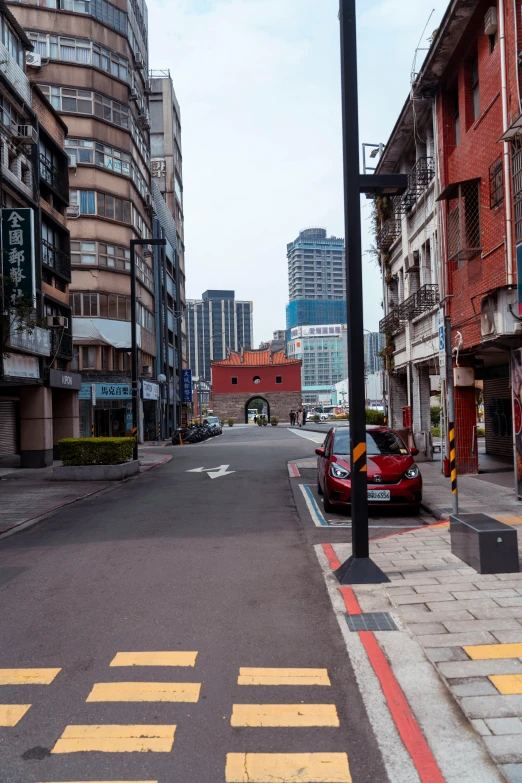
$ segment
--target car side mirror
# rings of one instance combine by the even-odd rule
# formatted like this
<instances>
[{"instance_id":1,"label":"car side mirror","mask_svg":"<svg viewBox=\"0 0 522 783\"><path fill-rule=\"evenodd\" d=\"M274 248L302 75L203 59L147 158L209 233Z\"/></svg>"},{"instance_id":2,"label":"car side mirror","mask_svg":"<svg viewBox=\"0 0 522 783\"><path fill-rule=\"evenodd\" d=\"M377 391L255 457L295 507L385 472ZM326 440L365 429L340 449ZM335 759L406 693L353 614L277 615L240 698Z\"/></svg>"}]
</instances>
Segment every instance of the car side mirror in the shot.
<instances>
[{"instance_id":1,"label":"car side mirror","mask_svg":"<svg viewBox=\"0 0 522 783\"><path fill-rule=\"evenodd\" d=\"M323 448L316 448L315 451L316 455L320 457L324 457L325 455L325 449Z\"/></svg>"},{"instance_id":2,"label":"car side mirror","mask_svg":"<svg viewBox=\"0 0 522 783\"><path fill-rule=\"evenodd\" d=\"M412 456L416 456L420 453L418 448L414 448L416 447L410 449L410 453Z\"/></svg>"}]
</instances>

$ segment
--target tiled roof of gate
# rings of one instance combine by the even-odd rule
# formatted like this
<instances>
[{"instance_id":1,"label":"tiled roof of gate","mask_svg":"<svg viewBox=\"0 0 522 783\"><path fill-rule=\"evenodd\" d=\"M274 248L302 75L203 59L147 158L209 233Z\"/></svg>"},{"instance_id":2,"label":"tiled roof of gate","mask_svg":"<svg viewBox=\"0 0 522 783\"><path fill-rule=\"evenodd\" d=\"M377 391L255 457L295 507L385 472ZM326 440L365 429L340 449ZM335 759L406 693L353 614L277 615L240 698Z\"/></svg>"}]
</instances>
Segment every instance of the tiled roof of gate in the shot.
<instances>
[{"instance_id":1,"label":"tiled roof of gate","mask_svg":"<svg viewBox=\"0 0 522 783\"><path fill-rule=\"evenodd\" d=\"M285 350L273 353L269 349L263 350L248 349L244 350L242 354L238 352L230 352L229 357L225 360L212 362L212 365L219 366L258 366L281 365L301 363L301 360L291 359L285 356Z\"/></svg>"}]
</instances>

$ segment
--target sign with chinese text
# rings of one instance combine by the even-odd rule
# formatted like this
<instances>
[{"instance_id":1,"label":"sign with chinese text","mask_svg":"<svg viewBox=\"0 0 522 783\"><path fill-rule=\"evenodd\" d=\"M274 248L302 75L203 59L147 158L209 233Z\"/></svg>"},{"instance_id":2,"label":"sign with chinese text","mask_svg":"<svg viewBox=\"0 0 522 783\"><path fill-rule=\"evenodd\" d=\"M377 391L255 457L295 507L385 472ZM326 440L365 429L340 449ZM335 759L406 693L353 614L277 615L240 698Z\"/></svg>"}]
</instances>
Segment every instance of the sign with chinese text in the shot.
<instances>
[{"instance_id":1,"label":"sign with chinese text","mask_svg":"<svg viewBox=\"0 0 522 783\"><path fill-rule=\"evenodd\" d=\"M12 348L17 348L21 350L45 356L50 356L51 346L50 330L38 327L26 328L19 328L17 323L12 325L9 340L9 346Z\"/></svg>"},{"instance_id":2,"label":"sign with chinese text","mask_svg":"<svg viewBox=\"0 0 522 783\"><path fill-rule=\"evenodd\" d=\"M192 387L192 371L189 369L183 369L182 372L182 401L185 403L192 403L193 396Z\"/></svg>"},{"instance_id":3,"label":"sign with chinese text","mask_svg":"<svg viewBox=\"0 0 522 783\"><path fill-rule=\"evenodd\" d=\"M38 379L40 376L39 365L39 361L36 357L19 354L11 354L3 359L4 376L19 378L31 378Z\"/></svg>"},{"instance_id":4,"label":"sign with chinese text","mask_svg":"<svg viewBox=\"0 0 522 783\"><path fill-rule=\"evenodd\" d=\"M102 399L100 400L115 399L128 400L132 399L131 385L126 383L113 384L109 383L98 383L94 384L84 383L80 387L79 398L85 400L92 400L93 393L92 388L94 385L94 399Z\"/></svg>"},{"instance_id":5,"label":"sign with chinese text","mask_svg":"<svg viewBox=\"0 0 522 783\"><path fill-rule=\"evenodd\" d=\"M152 177L160 178L165 176L166 172L166 160L163 158L153 158L151 161L151 169Z\"/></svg>"},{"instance_id":6,"label":"sign with chinese text","mask_svg":"<svg viewBox=\"0 0 522 783\"><path fill-rule=\"evenodd\" d=\"M142 398L145 400L158 400L160 396L159 391L159 384L146 380L142 380Z\"/></svg>"},{"instance_id":7,"label":"sign with chinese text","mask_svg":"<svg viewBox=\"0 0 522 783\"><path fill-rule=\"evenodd\" d=\"M34 230L34 214L32 209L27 208L1 209L1 233L2 273L4 280L4 289L5 307L15 307L22 297L34 301L36 293L35 288Z\"/></svg>"},{"instance_id":8,"label":"sign with chinese text","mask_svg":"<svg viewBox=\"0 0 522 783\"><path fill-rule=\"evenodd\" d=\"M343 330L343 325L339 324L335 325L328 325L306 326L294 327L291 331L291 339L313 336L313 337L332 336L340 336Z\"/></svg>"},{"instance_id":9,"label":"sign with chinese text","mask_svg":"<svg viewBox=\"0 0 522 783\"><path fill-rule=\"evenodd\" d=\"M446 379L446 352L445 331L444 312L443 308L439 308L437 315L438 347L439 353L439 365L441 378Z\"/></svg>"}]
</instances>

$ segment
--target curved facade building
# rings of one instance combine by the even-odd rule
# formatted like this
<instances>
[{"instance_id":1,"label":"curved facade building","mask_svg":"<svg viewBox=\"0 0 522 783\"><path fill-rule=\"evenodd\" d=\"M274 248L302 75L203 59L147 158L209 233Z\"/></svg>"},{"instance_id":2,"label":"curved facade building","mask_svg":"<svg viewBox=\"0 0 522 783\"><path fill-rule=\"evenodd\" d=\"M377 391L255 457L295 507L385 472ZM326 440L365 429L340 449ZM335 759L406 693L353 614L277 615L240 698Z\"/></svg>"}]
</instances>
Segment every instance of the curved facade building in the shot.
<instances>
[{"instance_id":1,"label":"curved facade building","mask_svg":"<svg viewBox=\"0 0 522 783\"><path fill-rule=\"evenodd\" d=\"M9 4L35 48L28 74L63 117L69 129L66 148L69 157L70 205L68 209L72 267L71 302L74 330L74 365L82 374L81 404L81 434L121 435L130 429L130 325L131 321L129 240L152 237L152 201L150 187L150 121L147 96L148 85L147 10L143 0L25 0ZM154 276L152 252L137 252L139 374L144 377L156 376L156 348L154 308ZM91 383L96 383L96 404L89 393Z\"/></svg>"}]
</instances>

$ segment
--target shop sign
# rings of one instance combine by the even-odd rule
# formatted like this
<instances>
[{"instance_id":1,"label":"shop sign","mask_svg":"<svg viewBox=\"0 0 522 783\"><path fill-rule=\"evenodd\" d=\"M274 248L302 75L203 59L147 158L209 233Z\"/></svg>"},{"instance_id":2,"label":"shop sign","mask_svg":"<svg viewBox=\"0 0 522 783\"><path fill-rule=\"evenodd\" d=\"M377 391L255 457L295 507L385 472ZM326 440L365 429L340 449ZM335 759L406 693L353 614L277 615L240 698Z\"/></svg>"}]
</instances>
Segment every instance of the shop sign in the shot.
<instances>
[{"instance_id":1,"label":"shop sign","mask_svg":"<svg viewBox=\"0 0 522 783\"><path fill-rule=\"evenodd\" d=\"M446 379L446 349L445 330L444 309L440 307L437 314L438 347L439 353L439 374L442 379Z\"/></svg>"},{"instance_id":2,"label":"shop sign","mask_svg":"<svg viewBox=\"0 0 522 783\"><path fill-rule=\"evenodd\" d=\"M192 389L192 371L189 369L183 369L182 372L182 401L185 403L192 403L193 396Z\"/></svg>"},{"instance_id":3,"label":"shop sign","mask_svg":"<svg viewBox=\"0 0 522 783\"><path fill-rule=\"evenodd\" d=\"M81 375L78 373L73 373L60 370L51 369L49 373L49 386L53 388L58 388L72 390L80 390L81 386Z\"/></svg>"},{"instance_id":4,"label":"shop sign","mask_svg":"<svg viewBox=\"0 0 522 783\"><path fill-rule=\"evenodd\" d=\"M511 365L511 382L513 397L513 426L515 434L515 462L517 491L519 498L522 497L522 349L512 350Z\"/></svg>"},{"instance_id":5,"label":"shop sign","mask_svg":"<svg viewBox=\"0 0 522 783\"><path fill-rule=\"evenodd\" d=\"M1 209L1 232L2 272L4 279L4 294L11 307L15 307L19 299L23 297L34 301L36 293L35 288L34 230L34 211L29 208Z\"/></svg>"},{"instance_id":6,"label":"shop sign","mask_svg":"<svg viewBox=\"0 0 522 783\"><path fill-rule=\"evenodd\" d=\"M166 173L166 160L163 158L153 158L151 161L151 169L152 177L159 178L164 177Z\"/></svg>"},{"instance_id":7,"label":"shop sign","mask_svg":"<svg viewBox=\"0 0 522 783\"><path fill-rule=\"evenodd\" d=\"M79 398L85 400L91 400L93 395L92 387L94 386L94 399L132 399L131 384L122 383L118 384L102 383L91 384L89 383L82 383L80 389Z\"/></svg>"},{"instance_id":8,"label":"shop sign","mask_svg":"<svg viewBox=\"0 0 522 783\"><path fill-rule=\"evenodd\" d=\"M18 354L12 354L4 358L3 362L4 376L20 378L31 378L36 379L40 378L39 364L39 360L35 357Z\"/></svg>"},{"instance_id":9,"label":"shop sign","mask_svg":"<svg viewBox=\"0 0 522 783\"><path fill-rule=\"evenodd\" d=\"M145 400L158 400L160 396L159 388L159 384L146 380L142 380L142 398Z\"/></svg>"},{"instance_id":10,"label":"shop sign","mask_svg":"<svg viewBox=\"0 0 522 783\"><path fill-rule=\"evenodd\" d=\"M19 328L15 323L11 328L9 343L10 347L45 356L50 356L51 346L50 331L39 327L25 328Z\"/></svg>"}]
</instances>

